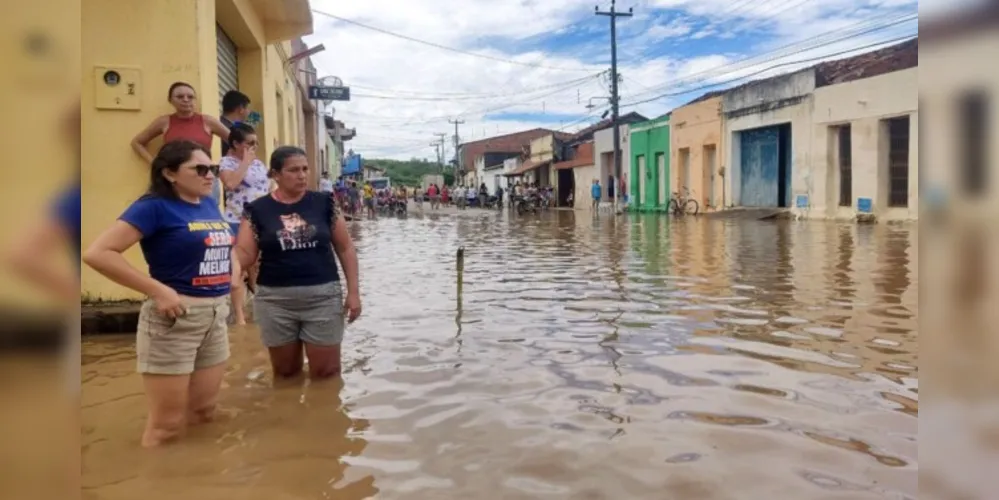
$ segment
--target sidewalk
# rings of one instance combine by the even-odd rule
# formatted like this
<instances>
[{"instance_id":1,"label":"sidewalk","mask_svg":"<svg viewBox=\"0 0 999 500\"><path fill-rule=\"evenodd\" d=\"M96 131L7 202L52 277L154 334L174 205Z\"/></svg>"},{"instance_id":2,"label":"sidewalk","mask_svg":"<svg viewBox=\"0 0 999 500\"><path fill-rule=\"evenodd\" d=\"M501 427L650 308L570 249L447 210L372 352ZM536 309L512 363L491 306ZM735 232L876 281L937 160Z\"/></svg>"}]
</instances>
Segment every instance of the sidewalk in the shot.
<instances>
[{"instance_id":1,"label":"sidewalk","mask_svg":"<svg viewBox=\"0 0 999 500\"><path fill-rule=\"evenodd\" d=\"M81 331L82 335L106 334L133 334L137 331L139 311L141 303L137 302L124 302L85 304L81 305Z\"/></svg>"}]
</instances>

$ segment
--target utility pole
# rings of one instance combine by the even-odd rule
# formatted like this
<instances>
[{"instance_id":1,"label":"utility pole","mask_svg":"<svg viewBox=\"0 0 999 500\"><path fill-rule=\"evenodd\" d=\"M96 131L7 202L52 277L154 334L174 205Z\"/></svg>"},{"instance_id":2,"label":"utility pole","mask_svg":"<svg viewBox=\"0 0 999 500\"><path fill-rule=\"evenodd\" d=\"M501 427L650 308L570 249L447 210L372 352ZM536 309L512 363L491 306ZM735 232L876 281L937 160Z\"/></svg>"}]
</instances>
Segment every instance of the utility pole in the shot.
<instances>
[{"instance_id":1,"label":"utility pole","mask_svg":"<svg viewBox=\"0 0 999 500\"><path fill-rule=\"evenodd\" d=\"M622 167L621 158L619 121L619 106L617 57L616 21L618 17L633 17L633 9L629 8L627 12L616 12L616 0L611 0L611 6L609 11L600 11L599 7L595 7L595 15L600 16L607 16L610 20L611 52L611 93L613 140L614 172L614 210L617 214L620 199L624 190L620 184L620 180L622 176Z\"/></svg>"},{"instance_id":2,"label":"utility pole","mask_svg":"<svg viewBox=\"0 0 999 500\"><path fill-rule=\"evenodd\" d=\"M446 133L438 133L434 135L438 138L437 139L434 144L438 156L439 174L443 175L444 165L445 139L447 135Z\"/></svg>"},{"instance_id":3,"label":"utility pole","mask_svg":"<svg viewBox=\"0 0 999 500\"><path fill-rule=\"evenodd\" d=\"M464 120L449 120L449 123L454 124L455 128L454 138L455 160L455 181L458 182L458 174L462 167L461 163L461 159L459 157L459 125L465 123Z\"/></svg>"}]
</instances>

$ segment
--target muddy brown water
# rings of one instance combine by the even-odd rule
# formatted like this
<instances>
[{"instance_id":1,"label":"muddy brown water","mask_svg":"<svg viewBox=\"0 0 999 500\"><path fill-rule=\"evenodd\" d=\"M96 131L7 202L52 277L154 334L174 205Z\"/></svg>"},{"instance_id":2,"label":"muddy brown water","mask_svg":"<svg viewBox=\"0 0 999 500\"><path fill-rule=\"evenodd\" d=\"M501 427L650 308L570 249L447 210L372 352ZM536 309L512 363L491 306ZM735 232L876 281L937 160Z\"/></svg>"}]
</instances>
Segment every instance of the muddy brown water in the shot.
<instances>
[{"instance_id":1,"label":"muddy brown water","mask_svg":"<svg viewBox=\"0 0 999 500\"><path fill-rule=\"evenodd\" d=\"M84 494L90 499L471 499L913 499L917 497L917 229L913 226L863 226L787 221L670 220L655 216L597 217L561 211L520 218L473 210L468 213L353 223L352 229L361 259L364 317L346 332L343 381L273 386L255 326L231 329L233 355L223 389L219 422L192 430L183 442L154 452L138 448L145 416L141 382L134 365L134 339L127 337L88 338L84 344L82 420ZM467 248L461 297L456 288L455 249Z\"/></svg>"}]
</instances>

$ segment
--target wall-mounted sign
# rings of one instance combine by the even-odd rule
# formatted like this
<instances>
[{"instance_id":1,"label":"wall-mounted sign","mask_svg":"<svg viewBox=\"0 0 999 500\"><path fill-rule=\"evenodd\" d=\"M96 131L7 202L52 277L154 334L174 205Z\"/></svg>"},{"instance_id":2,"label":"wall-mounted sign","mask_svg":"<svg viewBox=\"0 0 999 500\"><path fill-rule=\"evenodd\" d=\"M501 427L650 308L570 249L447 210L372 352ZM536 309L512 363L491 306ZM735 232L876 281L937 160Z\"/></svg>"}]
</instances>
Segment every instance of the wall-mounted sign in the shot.
<instances>
[{"instance_id":1,"label":"wall-mounted sign","mask_svg":"<svg viewBox=\"0 0 999 500\"><path fill-rule=\"evenodd\" d=\"M808 195L800 194L796 196L796 208L801 209L807 209L809 205L809 200Z\"/></svg>"},{"instance_id":2,"label":"wall-mounted sign","mask_svg":"<svg viewBox=\"0 0 999 500\"><path fill-rule=\"evenodd\" d=\"M350 87L334 86L328 86L310 85L308 89L309 98L314 100L337 101L350 101Z\"/></svg>"},{"instance_id":3,"label":"wall-mounted sign","mask_svg":"<svg viewBox=\"0 0 999 500\"><path fill-rule=\"evenodd\" d=\"M858 212L863 213L872 213L872 198L857 198L857 208Z\"/></svg>"}]
</instances>

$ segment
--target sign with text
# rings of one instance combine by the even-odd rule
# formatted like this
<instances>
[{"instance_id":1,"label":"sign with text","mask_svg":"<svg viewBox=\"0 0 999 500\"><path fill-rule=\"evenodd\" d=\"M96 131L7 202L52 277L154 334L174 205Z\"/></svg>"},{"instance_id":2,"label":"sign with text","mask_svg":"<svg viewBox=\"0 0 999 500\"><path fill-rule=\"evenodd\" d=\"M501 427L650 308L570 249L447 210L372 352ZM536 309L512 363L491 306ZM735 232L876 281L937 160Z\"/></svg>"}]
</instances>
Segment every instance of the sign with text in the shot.
<instances>
[{"instance_id":1,"label":"sign with text","mask_svg":"<svg viewBox=\"0 0 999 500\"><path fill-rule=\"evenodd\" d=\"M340 87L326 86L310 85L308 89L309 98L317 100L338 101L350 101L350 87Z\"/></svg>"}]
</instances>

